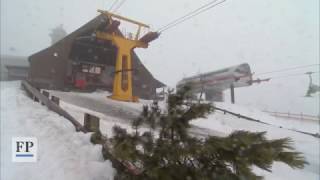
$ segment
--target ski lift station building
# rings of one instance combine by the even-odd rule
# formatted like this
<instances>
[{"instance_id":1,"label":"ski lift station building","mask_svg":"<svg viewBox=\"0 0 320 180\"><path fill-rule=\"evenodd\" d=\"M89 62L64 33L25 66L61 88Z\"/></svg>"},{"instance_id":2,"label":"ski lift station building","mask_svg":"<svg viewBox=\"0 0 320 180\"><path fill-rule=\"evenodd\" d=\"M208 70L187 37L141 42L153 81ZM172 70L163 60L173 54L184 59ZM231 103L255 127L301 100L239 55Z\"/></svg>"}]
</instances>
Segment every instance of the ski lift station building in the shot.
<instances>
[{"instance_id":1,"label":"ski lift station building","mask_svg":"<svg viewBox=\"0 0 320 180\"><path fill-rule=\"evenodd\" d=\"M113 80L115 69L117 49L110 41L102 41L94 37L94 32L97 30L103 30L106 26L108 22L106 16L100 15L51 46L32 55L29 58L30 67L27 80L37 88L41 88L63 90L75 89L84 90L90 90L98 88L103 88L112 92ZM156 89L166 85L154 78L150 72L142 63L136 53L132 50L131 54L133 59L132 65L133 83L133 94L145 99L153 99L156 95ZM116 33L121 33L118 29Z\"/></svg>"}]
</instances>

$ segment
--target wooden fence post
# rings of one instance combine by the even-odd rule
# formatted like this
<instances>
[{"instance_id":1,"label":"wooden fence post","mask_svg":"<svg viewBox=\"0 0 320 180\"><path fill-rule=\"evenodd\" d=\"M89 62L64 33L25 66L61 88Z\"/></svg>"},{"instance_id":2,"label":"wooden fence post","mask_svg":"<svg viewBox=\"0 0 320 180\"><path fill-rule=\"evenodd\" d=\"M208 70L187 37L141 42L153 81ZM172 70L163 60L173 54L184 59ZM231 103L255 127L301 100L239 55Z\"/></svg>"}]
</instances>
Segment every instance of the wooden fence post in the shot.
<instances>
[{"instance_id":1,"label":"wooden fence post","mask_svg":"<svg viewBox=\"0 0 320 180\"><path fill-rule=\"evenodd\" d=\"M235 98L234 87L233 82L230 87L231 99L231 103L234 104L235 104Z\"/></svg>"},{"instance_id":2,"label":"wooden fence post","mask_svg":"<svg viewBox=\"0 0 320 180\"><path fill-rule=\"evenodd\" d=\"M49 98L49 92L44 90L43 89L42 94L48 98ZM40 104L45 105L43 102Z\"/></svg>"},{"instance_id":3,"label":"wooden fence post","mask_svg":"<svg viewBox=\"0 0 320 180\"><path fill-rule=\"evenodd\" d=\"M35 96L32 97L32 98L35 102L39 102L39 99Z\"/></svg>"},{"instance_id":4,"label":"wooden fence post","mask_svg":"<svg viewBox=\"0 0 320 180\"><path fill-rule=\"evenodd\" d=\"M51 98L52 102L59 106L60 102L60 99L59 98L55 96L51 96Z\"/></svg>"},{"instance_id":5,"label":"wooden fence post","mask_svg":"<svg viewBox=\"0 0 320 180\"><path fill-rule=\"evenodd\" d=\"M96 132L100 130L99 127L99 120L101 120L97 117L93 115L86 113L85 112L84 121L84 128L89 132Z\"/></svg>"}]
</instances>

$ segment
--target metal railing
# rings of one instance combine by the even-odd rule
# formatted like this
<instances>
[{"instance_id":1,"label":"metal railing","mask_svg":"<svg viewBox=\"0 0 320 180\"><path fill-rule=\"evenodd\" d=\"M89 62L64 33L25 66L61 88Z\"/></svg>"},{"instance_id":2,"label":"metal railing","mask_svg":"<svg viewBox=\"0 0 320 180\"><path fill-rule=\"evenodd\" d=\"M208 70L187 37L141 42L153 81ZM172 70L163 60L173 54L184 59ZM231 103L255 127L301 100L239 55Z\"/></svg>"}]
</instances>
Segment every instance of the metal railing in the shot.
<instances>
[{"instance_id":1,"label":"metal railing","mask_svg":"<svg viewBox=\"0 0 320 180\"><path fill-rule=\"evenodd\" d=\"M307 120L320 121L320 116L317 116L309 115L301 113L300 114L287 112L280 112L266 111L262 111L265 112L273 116L278 117L292 119L303 120Z\"/></svg>"},{"instance_id":2,"label":"metal railing","mask_svg":"<svg viewBox=\"0 0 320 180\"><path fill-rule=\"evenodd\" d=\"M285 128L281 126L279 126L265 122L262 121L258 119L253 118L243 115L242 115L239 113L232 112L225 109L220 108L218 107L214 107L214 109L223 113L224 114L229 114L236 117L244 119L251 121L252 121L263 124L275 127L289 130L308 135L318 138L320 138L320 134L318 133L311 133L297 130L288 128Z\"/></svg>"},{"instance_id":3,"label":"metal railing","mask_svg":"<svg viewBox=\"0 0 320 180\"><path fill-rule=\"evenodd\" d=\"M43 94L37 89L31 85L26 81L22 81L21 83L21 87L25 90L28 96L34 100L39 102L39 101L44 105L45 105L51 110L64 117L72 123L76 130L77 131L81 131L85 133L87 132L85 128L74 118L67 112L60 107L57 103L49 99L48 95Z\"/></svg>"}]
</instances>

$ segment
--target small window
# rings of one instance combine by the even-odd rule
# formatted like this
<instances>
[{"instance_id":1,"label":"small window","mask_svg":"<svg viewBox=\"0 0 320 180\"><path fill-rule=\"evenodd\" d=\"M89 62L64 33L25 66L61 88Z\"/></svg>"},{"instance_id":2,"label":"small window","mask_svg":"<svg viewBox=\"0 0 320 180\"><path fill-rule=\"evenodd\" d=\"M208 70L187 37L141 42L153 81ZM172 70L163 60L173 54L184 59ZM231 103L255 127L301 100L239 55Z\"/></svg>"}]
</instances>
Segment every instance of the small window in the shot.
<instances>
[{"instance_id":1,"label":"small window","mask_svg":"<svg viewBox=\"0 0 320 180\"><path fill-rule=\"evenodd\" d=\"M101 74L101 67L93 66L91 66L89 70L89 73L96 74Z\"/></svg>"},{"instance_id":2,"label":"small window","mask_svg":"<svg viewBox=\"0 0 320 180\"><path fill-rule=\"evenodd\" d=\"M101 67L96 67L95 70L96 75L97 74L101 74Z\"/></svg>"},{"instance_id":3,"label":"small window","mask_svg":"<svg viewBox=\"0 0 320 180\"><path fill-rule=\"evenodd\" d=\"M89 70L90 73L95 73L95 67L93 66L91 66Z\"/></svg>"},{"instance_id":4,"label":"small window","mask_svg":"<svg viewBox=\"0 0 320 180\"><path fill-rule=\"evenodd\" d=\"M89 67L87 65L83 65L82 68L82 72L89 72Z\"/></svg>"}]
</instances>

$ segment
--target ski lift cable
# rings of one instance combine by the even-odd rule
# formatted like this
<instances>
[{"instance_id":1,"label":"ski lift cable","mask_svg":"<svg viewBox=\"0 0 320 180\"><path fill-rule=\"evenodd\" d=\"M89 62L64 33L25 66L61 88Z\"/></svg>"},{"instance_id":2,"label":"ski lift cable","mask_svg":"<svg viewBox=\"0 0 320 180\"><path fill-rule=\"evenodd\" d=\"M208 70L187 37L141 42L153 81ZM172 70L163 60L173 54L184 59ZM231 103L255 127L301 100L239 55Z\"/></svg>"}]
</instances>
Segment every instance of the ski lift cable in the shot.
<instances>
[{"instance_id":1,"label":"ski lift cable","mask_svg":"<svg viewBox=\"0 0 320 180\"><path fill-rule=\"evenodd\" d=\"M119 0L114 0L109 9L109 11L111 11L117 3L118 1Z\"/></svg>"},{"instance_id":2,"label":"ski lift cable","mask_svg":"<svg viewBox=\"0 0 320 180\"><path fill-rule=\"evenodd\" d=\"M220 2L209 5L204 8L202 8L199 12L199 10L195 13L194 13L191 15L189 15L186 17L176 21L177 22L168 23L171 25L169 26L166 25L166 26L159 29L158 32L163 32L176 26L196 16L213 8L221 4L227 0L224 0L220 1Z\"/></svg>"},{"instance_id":3,"label":"ski lift cable","mask_svg":"<svg viewBox=\"0 0 320 180\"><path fill-rule=\"evenodd\" d=\"M292 70L305 68L315 66L319 66L320 64L309 64L311 65L296 66L296 67L281 69L272 71L264 72L256 74L257 75L267 74L274 73L283 72Z\"/></svg>"},{"instance_id":4,"label":"ski lift cable","mask_svg":"<svg viewBox=\"0 0 320 180\"><path fill-rule=\"evenodd\" d=\"M163 28L160 29L159 32L163 32L176 26L194 17L198 15L215 7L220 4L221 4L227 0L223 0L219 2L206 7L207 8L202 8L201 11L199 11L185 18L183 18L167 27Z\"/></svg>"},{"instance_id":5,"label":"ski lift cable","mask_svg":"<svg viewBox=\"0 0 320 180\"><path fill-rule=\"evenodd\" d=\"M308 75L309 79L309 86L313 85L312 84L312 76L313 72L308 72L310 73L305 73Z\"/></svg>"},{"instance_id":6,"label":"ski lift cable","mask_svg":"<svg viewBox=\"0 0 320 180\"><path fill-rule=\"evenodd\" d=\"M284 78L298 76L306 75L306 73L300 73L296 74L293 74L289 75L279 76L270 77L270 79L272 79ZM320 71L316 72L312 72L312 74L320 73L318 72Z\"/></svg>"},{"instance_id":7,"label":"ski lift cable","mask_svg":"<svg viewBox=\"0 0 320 180\"><path fill-rule=\"evenodd\" d=\"M205 4L205 5L202 6L192 11L181 17L176 19L165 25L158 29L160 30L157 31L161 31L161 29L163 29L183 19L197 12L210 5L216 2L218 0L214 0L210 2Z\"/></svg>"},{"instance_id":8,"label":"ski lift cable","mask_svg":"<svg viewBox=\"0 0 320 180\"><path fill-rule=\"evenodd\" d=\"M126 1L127 0L122 0L119 4L113 11L115 13L118 9L119 11L119 9Z\"/></svg>"}]
</instances>

